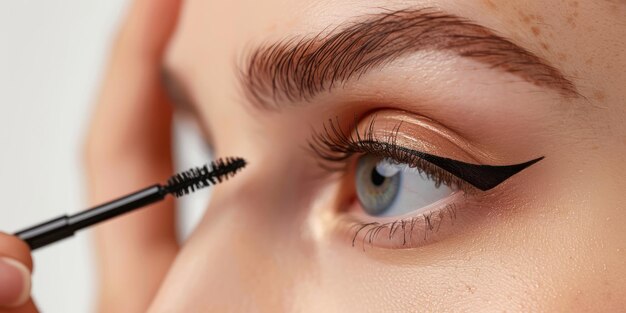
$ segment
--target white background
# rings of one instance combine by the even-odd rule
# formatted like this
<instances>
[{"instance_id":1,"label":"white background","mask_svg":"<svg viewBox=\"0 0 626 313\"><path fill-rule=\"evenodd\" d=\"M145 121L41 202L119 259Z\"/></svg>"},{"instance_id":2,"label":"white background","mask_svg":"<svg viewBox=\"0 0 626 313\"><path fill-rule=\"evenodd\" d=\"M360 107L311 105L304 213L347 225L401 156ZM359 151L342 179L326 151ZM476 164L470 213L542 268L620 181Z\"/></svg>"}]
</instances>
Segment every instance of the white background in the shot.
<instances>
[{"instance_id":1,"label":"white background","mask_svg":"<svg viewBox=\"0 0 626 313\"><path fill-rule=\"evenodd\" d=\"M33 224L63 214L76 212L85 206L85 192L80 149L111 41L125 12L128 1L120 0L0 0L0 150L0 231L11 233ZM93 312L95 280L89 231L82 231L73 238L36 251L34 255L35 266L33 294L41 312ZM208 155L191 124L179 126L175 137L179 139L177 151L185 151L184 155L177 153L179 168L186 168L204 161ZM183 237L188 233L201 214L209 195L204 192L185 199L183 204L185 215L181 217Z\"/></svg>"}]
</instances>

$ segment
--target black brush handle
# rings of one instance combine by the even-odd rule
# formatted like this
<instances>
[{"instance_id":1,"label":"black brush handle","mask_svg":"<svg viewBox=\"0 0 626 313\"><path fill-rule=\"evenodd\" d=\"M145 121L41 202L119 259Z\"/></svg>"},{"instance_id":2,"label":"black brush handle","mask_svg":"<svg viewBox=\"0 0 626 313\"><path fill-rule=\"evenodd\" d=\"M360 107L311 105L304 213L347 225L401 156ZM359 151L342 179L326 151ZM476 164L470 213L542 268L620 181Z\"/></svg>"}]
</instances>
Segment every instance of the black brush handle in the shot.
<instances>
[{"instance_id":1,"label":"black brush handle","mask_svg":"<svg viewBox=\"0 0 626 313\"><path fill-rule=\"evenodd\" d=\"M136 209L164 199L166 193L161 185L154 185L120 198L76 214L70 217L69 218L69 225L75 230L77 230L85 228L100 222L118 216Z\"/></svg>"},{"instance_id":2,"label":"black brush handle","mask_svg":"<svg viewBox=\"0 0 626 313\"><path fill-rule=\"evenodd\" d=\"M108 219L110 219L136 209L161 200L167 195L167 191L160 185L155 185L128 195L71 216L62 216L15 233L15 235L26 242L32 250L42 247L49 244L72 236L75 231L85 228Z\"/></svg>"},{"instance_id":3,"label":"black brush handle","mask_svg":"<svg viewBox=\"0 0 626 313\"><path fill-rule=\"evenodd\" d=\"M74 231L69 228L69 217L65 215L18 232L15 235L26 242L32 250L74 235Z\"/></svg>"}]
</instances>

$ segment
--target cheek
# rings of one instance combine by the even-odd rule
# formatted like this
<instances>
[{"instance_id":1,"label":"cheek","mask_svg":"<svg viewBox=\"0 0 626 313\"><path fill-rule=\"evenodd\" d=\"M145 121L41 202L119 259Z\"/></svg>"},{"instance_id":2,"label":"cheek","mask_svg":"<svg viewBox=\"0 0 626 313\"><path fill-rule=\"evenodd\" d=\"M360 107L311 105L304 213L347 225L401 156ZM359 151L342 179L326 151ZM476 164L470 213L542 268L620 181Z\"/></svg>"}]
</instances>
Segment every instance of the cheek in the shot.
<instances>
[{"instance_id":1,"label":"cheek","mask_svg":"<svg viewBox=\"0 0 626 313\"><path fill-rule=\"evenodd\" d=\"M440 312L455 308L476 312L483 311L488 302L490 308L506 311L535 311L543 306L539 295L542 291L536 287L534 271L535 264L529 261L529 257L509 259L500 255L498 247L493 246L488 242L476 242L469 244L462 239L452 243L448 242L445 250L440 247L428 246L410 251L361 249L351 249L337 242L320 243L317 255L317 269L313 274L316 279L310 279L308 284L299 286L300 295L305 301L301 311L307 311L305 305L311 305L312 311L324 311L330 308L348 308L352 311L375 312Z\"/></svg>"}]
</instances>

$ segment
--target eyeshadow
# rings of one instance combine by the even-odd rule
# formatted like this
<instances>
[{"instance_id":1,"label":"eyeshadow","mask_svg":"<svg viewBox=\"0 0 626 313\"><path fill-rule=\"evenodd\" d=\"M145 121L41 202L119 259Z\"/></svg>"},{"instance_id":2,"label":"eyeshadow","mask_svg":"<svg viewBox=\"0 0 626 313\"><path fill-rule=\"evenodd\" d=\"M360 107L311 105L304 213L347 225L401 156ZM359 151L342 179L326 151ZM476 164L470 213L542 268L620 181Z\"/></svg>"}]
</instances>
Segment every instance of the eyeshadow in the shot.
<instances>
[{"instance_id":1,"label":"eyeshadow","mask_svg":"<svg viewBox=\"0 0 626 313\"><path fill-rule=\"evenodd\" d=\"M309 142L309 146L314 153L323 160L341 164L355 153L373 154L415 167L425 169L418 163L423 162L436 167L450 176L468 184L482 191L490 190L526 168L542 160L543 156L519 164L505 165L472 164L407 148L397 143L398 135L402 122L397 124L390 133L386 134L384 140L377 139L374 135L374 123L376 119L372 118L367 128L360 132L356 130L354 134L347 134L339 125L339 121L329 119L329 124L324 126L323 132L317 133ZM326 165L323 167L335 171L332 167Z\"/></svg>"}]
</instances>

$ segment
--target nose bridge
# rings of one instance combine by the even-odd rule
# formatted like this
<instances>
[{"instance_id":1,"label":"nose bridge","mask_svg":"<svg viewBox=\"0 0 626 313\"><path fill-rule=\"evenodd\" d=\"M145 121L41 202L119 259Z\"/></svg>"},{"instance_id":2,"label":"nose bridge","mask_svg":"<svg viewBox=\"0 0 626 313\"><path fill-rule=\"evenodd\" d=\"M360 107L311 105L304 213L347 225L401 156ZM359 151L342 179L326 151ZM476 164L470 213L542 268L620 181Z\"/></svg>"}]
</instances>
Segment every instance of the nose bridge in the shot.
<instances>
[{"instance_id":1,"label":"nose bridge","mask_svg":"<svg viewBox=\"0 0 626 313\"><path fill-rule=\"evenodd\" d=\"M285 248L285 243L293 240L291 235L300 231L307 213L307 204L303 195L299 172L291 162L271 163L252 163L242 175L216 189L206 214L203 220L203 227L211 228L215 220L219 220L233 228L233 234L229 236L241 236L244 242L263 246L265 252Z\"/></svg>"},{"instance_id":2,"label":"nose bridge","mask_svg":"<svg viewBox=\"0 0 626 313\"><path fill-rule=\"evenodd\" d=\"M257 147L253 157L245 157L248 164L243 170L228 182L217 186L213 195L211 211L221 211L220 206L236 204L245 208L254 207L254 209L246 209L244 213L253 215L260 214L267 218L275 218L277 212L283 215L298 212L288 208L294 206L301 206L305 187L311 180L306 178L308 169L303 165L308 162L301 161L308 156L303 149L297 148L288 143L280 144L269 141L262 145L275 144L270 147Z\"/></svg>"}]
</instances>

